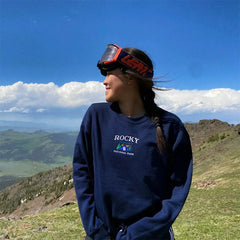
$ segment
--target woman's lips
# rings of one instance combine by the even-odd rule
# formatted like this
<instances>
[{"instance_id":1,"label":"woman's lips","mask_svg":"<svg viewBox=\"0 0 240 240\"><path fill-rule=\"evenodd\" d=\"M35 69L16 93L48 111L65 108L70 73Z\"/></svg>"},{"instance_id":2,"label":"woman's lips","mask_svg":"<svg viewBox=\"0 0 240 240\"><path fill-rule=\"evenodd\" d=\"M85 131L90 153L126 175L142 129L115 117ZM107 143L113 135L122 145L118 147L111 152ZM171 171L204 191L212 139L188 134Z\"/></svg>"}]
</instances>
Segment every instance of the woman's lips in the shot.
<instances>
[{"instance_id":1,"label":"woman's lips","mask_svg":"<svg viewBox=\"0 0 240 240\"><path fill-rule=\"evenodd\" d=\"M105 93L106 94L109 92L110 88L106 88Z\"/></svg>"}]
</instances>

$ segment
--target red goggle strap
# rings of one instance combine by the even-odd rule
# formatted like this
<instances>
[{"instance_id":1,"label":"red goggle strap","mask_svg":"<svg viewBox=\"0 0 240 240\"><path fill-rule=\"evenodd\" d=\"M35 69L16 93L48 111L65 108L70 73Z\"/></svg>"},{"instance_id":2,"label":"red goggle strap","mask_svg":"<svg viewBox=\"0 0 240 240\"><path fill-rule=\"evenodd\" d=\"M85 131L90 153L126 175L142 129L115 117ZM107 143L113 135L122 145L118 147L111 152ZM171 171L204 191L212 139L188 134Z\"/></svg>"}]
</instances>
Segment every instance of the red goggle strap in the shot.
<instances>
[{"instance_id":1,"label":"red goggle strap","mask_svg":"<svg viewBox=\"0 0 240 240\"><path fill-rule=\"evenodd\" d=\"M147 77L152 78L153 76L153 69L152 69L147 65L140 60L131 55L126 52L122 50L118 57L118 61L122 64L126 66L128 68L134 71L144 77Z\"/></svg>"}]
</instances>

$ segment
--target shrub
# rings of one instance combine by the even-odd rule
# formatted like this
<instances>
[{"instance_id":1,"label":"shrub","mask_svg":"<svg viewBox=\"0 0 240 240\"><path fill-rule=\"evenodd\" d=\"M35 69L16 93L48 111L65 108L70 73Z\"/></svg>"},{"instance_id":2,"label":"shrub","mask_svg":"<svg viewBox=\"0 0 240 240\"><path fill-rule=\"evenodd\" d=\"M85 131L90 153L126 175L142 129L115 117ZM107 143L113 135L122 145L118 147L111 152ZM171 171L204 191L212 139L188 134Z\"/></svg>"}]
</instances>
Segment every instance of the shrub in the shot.
<instances>
[{"instance_id":1,"label":"shrub","mask_svg":"<svg viewBox=\"0 0 240 240\"><path fill-rule=\"evenodd\" d=\"M214 134L216 135L213 135L209 137L207 142L210 143L210 142L214 142L219 140L219 134Z\"/></svg>"}]
</instances>

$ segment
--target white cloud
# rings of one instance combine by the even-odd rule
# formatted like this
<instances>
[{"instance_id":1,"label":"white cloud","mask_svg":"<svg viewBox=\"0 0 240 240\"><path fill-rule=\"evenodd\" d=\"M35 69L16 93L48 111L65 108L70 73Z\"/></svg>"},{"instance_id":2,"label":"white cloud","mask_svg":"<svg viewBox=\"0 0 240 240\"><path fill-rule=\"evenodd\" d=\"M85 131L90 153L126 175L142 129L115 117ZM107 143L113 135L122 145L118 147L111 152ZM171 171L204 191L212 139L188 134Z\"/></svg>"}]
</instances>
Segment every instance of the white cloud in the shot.
<instances>
[{"instance_id":1,"label":"white cloud","mask_svg":"<svg viewBox=\"0 0 240 240\"><path fill-rule=\"evenodd\" d=\"M37 109L36 112L41 113L46 111L48 109L44 109L40 108L41 109Z\"/></svg>"},{"instance_id":2,"label":"white cloud","mask_svg":"<svg viewBox=\"0 0 240 240\"><path fill-rule=\"evenodd\" d=\"M43 84L27 84L22 82L18 82L12 85L6 86L0 86L0 112L4 113L19 112L26 113L24 114L35 112L44 114L48 109L55 108L68 109L89 105L94 102L104 101L104 88L103 84L97 81L90 81L85 83L79 82L69 82L60 87L53 83ZM225 116L228 113L234 114L235 117L240 115L240 91L227 88L218 88L220 89L200 90L180 90L174 89L167 91L163 91L157 92L157 96L156 101L158 105L169 111L182 115L204 114L204 115L224 112Z\"/></svg>"},{"instance_id":3,"label":"white cloud","mask_svg":"<svg viewBox=\"0 0 240 240\"><path fill-rule=\"evenodd\" d=\"M187 114L191 114L195 112L210 112L210 113L226 111L236 111L240 113L240 91L235 90L227 88L218 88L220 89L200 90L180 90L172 89L174 90L165 91L157 93L157 103L164 108L174 112L179 112Z\"/></svg>"},{"instance_id":4,"label":"white cloud","mask_svg":"<svg viewBox=\"0 0 240 240\"><path fill-rule=\"evenodd\" d=\"M1 112L10 113L20 113L18 112L23 113L29 113L30 112L29 109L14 107L9 108L11 109L4 110Z\"/></svg>"},{"instance_id":5,"label":"white cloud","mask_svg":"<svg viewBox=\"0 0 240 240\"><path fill-rule=\"evenodd\" d=\"M4 110L3 108L9 107L9 108L13 107L20 108L27 108L47 106L51 106L53 101L53 100L57 98L56 93L56 92L58 88L54 83L42 84L35 84L33 83L29 84L25 84L22 82L18 82L14 84L7 86L0 86L0 110Z\"/></svg>"},{"instance_id":6,"label":"white cloud","mask_svg":"<svg viewBox=\"0 0 240 240\"><path fill-rule=\"evenodd\" d=\"M53 83L43 84L27 84L22 82L18 82L12 85L6 86L0 86L0 112L12 111L13 108L17 109L20 111L22 108L23 112L39 111L46 110L47 108L58 107L76 107L82 105L88 105L93 102L104 101L104 87L102 83L95 81L85 82L87 83L75 82L71 82L64 85L60 87Z\"/></svg>"},{"instance_id":7,"label":"white cloud","mask_svg":"<svg viewBox=\"0 0 240 240\"><path fill-rule=\"evenodd\" d=\"M90 81L85 83L79 82L72 82L65 84L61 87L57 89L57 93L59 97L58 99L59 101L59 105L65 107L74 107L82 105L88 105L94 102L97 102L104 101L104 87L102 83L95 81Z\"/></svg>"}]
</instances>

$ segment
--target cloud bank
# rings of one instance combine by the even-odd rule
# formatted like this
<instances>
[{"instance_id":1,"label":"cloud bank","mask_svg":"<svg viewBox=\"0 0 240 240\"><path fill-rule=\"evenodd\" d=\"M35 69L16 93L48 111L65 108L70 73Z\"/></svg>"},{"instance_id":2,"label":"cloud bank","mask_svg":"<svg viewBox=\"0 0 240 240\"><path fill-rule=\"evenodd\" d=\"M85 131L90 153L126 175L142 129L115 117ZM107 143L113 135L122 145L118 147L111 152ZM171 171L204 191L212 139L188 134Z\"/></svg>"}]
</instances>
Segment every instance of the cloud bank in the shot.
<instances>
[{"instance_id":1,"label":"cloud bank","mask_svg":"<svg viewBox=\"0 0 240 240\"><path fill-rule=\"evenodd\" d=\"M27 113L32 111L43 112L47 109L52 108L70 108L79 106L84 105L88 105L95 101L103 101L104 91L104 87L100 82L94 81L90 81L85 83L77 82L73 82L67 83L60 87L53 83L43 84L38 84L34 83L28 84L22 82L18 82L12 85L6 86L0 86L0 112L23 112Z\"/></svg>"},{"instance_id":2,"label":"cloud bank","mask_svg":"<svg viewBox=\"0 0 240 240\"><path fill-rule=\"evenodd\" d=\"M104 96L104 88L103 84L97 81L90 81L85 83L79 82L71 82L67 83L62 86L58 86L52 82L47 84L38 84L34 83L28 84L21 82L16 82L15 84L7 86L0 86L0 120L6 120L10 115L13 119L14 114L24 115L29 121L33 121L33 114L35 121L40 119L35 118L47 119L55 122L54 118L58 117L59 121L64 118L64 124L68 123L67 119L75 118L79 119L79 114L83 115L87 106L94 102L101 102L105 101ZM201 90L182 90L172 89L172 90L156 92L156 103L161 107L178 115L186 121L196 121L205 118L217 118L233 123L240 123L240 90L236 90L227 88L217 88L219 89Z\"/></svg>"},{"instance_id":3,"label":"cloud bank","mask_svg":"<svg viewBox=\"0 0 240 240\"><path fill-rule=\"evenodd\" d=\"M186 114L190 114L196 112L211 112L213 113L223 111L238 111L240 114L240 91L235 90L227 88L217 88L219 89L203 90L178 90L174 89L169 91L162 92L158 94L158 98L157 102L162 105L167 109L174 112L183 112Z\"/></svg>"}]
</instances>

